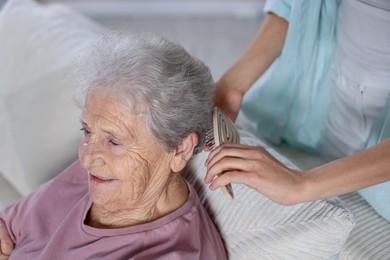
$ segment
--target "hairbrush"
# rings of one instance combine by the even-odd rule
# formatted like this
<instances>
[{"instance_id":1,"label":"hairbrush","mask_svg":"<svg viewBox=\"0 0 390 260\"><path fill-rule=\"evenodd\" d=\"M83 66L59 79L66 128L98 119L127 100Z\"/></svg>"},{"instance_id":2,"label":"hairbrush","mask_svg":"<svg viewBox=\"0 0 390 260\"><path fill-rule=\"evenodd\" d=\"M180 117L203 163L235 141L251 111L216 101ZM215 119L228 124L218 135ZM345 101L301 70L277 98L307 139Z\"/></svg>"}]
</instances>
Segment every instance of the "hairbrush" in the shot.
<instances>
[{"instance_id":1,"label":"hairbrush","mask_svg":"<svg viewBox=\"0 0 390 260\"><path fill-rule=\"evenodd\" d=\"M206 144L212 150L225 143L239 143L239 134L236 127L234 123L227 115L223 113L221 109L217 107L214 107L213 112L213 118L212 127L206 135ZM222 190L228 199L233 199L234 195L233 190L231 184L221 187Z\"/></svg>"}]
</instances>

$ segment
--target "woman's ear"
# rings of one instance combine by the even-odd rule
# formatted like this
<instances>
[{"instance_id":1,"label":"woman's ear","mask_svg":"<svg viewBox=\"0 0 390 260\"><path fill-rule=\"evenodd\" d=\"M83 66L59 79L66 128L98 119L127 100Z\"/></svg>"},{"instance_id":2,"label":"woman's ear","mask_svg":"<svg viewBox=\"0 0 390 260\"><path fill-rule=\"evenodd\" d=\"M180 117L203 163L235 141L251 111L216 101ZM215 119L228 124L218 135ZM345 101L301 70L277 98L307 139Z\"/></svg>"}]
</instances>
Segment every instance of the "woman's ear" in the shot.
<instances>
[{"instance_id":1,"label":"woman's ear","mask_svg":"<svg viewBox=\"0 0 390 260\"><path fill-rule=\"evenodd\" d=\"M196 133L190 133L189 135L182 140L179 144L176 149L175 154L171 162L171 168L173 172L180 172L185 167L187 163L191 158L194 152L194 149L198 143L198 137Z\"/></svg>"}]
</instances>

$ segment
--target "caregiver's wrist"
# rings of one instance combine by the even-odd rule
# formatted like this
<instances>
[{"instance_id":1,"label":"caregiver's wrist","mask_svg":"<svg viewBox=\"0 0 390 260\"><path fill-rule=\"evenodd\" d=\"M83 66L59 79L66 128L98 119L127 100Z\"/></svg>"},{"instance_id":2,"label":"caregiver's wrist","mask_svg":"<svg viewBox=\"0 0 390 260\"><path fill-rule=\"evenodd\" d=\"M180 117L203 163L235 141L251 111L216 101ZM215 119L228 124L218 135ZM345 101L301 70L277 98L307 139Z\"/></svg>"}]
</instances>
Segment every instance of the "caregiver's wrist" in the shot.
<instances>
[{"instance_id":1,"label":"caregiver's wrist","mask_svg":"<svg viewBox=\"0 0 390 260\"><path fill-rule=\"evenodd\" d=\"M329 175L322 167L318 167L320 168L316 168L302 172L302 175L300 187L301 191L299 199L301 203L302 202L312 201L326 198L335 195L334 192L333 187L335 184L332 185L332 181Z\"/></svg>"},{"instance_id":2,"label":"caregiver's wrist","mask_svg":"<svg viewBox=\"0 0 390 260\"><path fill-rule=\"evenodd\" d=\"M276 203L286 206L291 206L308 201L309 200L310 188L310 184L309 184L307 179L303 173L298 171L293 171L292 179L289 179L294 180L288 184L290 185L283 187L285 188L279 192L281 192L281 196L277 197L274 198Z\"/></svg>"},{"instance_id":3,"label":"caregiver's wrist","mask_svg":"<svg viewBox=\"0 0 390 260\"><path fill-rule=\"evenodd\" d=\"M290 198L290 204L293 205L301 203L310 201L315 200L317 195L316 192L316 185L317 185L311 176L309 172L303 171L305 172L296 173L299 174L299 180L296 184L293 190L292 194Z\"/></svg>"},{"instance_id":4,"label":"caregiver's wrist","mask_svg":"<svg viewBox=\"0 0 390 260\"><path fill-rule=\"evenodd\" d=\"M227 92L238 92L243 93L245 92L241 89L244 88L239 84L242 84L242 82L237 82L237 80L238 76L234 75L234 73L228 72L224 75L217 81L216 85L217 89L222 89Z\"/></svg>"}]
</instances>

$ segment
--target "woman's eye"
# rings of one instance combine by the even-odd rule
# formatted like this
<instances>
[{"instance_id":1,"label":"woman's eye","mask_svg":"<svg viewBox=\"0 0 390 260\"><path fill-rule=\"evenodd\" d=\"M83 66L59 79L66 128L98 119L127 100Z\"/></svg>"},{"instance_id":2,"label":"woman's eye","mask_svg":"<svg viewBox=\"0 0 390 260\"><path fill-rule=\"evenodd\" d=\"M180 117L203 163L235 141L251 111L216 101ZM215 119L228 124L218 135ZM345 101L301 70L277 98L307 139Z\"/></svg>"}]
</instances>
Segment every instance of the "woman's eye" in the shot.
<instances>
[{"instance_id":1,"label":"woman's eye","mask_svg":"<svg viewBox=\"0 0 390 260\"><path fill-rule=\"evenodd\" d=\"M113 140L111 140L108 142L114 146L116 146L120 145L120 143Z\"/></svg>"},{"instance_id":2,"label":"woman's eye","mask_svg":"<svg viewBox=\"0 0 390 260\"><path fill-rule=\"evenodd\" d=\"M83 131L85 137L86 136L90 134L90 131L83 127L84 128L79 129L82 131Z\"/></svg>"}]
</instances>

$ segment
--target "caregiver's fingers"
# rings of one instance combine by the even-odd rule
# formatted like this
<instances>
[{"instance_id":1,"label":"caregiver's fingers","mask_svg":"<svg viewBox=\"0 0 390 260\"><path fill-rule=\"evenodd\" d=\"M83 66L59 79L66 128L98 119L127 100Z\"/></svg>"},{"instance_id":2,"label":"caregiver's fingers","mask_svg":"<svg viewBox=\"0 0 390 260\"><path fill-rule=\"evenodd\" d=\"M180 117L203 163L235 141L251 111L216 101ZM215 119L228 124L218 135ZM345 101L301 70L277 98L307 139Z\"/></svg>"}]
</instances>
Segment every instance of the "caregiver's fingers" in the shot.
<instances>
[{"instance_id":1,"label":"caregiver's fingers","mask_svg":"<svg viewBox=\"0 0 390 260\"><path fill-rule=\"evenodd\" d=\"M261 171L255 172L243 172L232 170L233 171L228 171L213 180L209 187L211 190L215 190L230 183L242 184L250 188L255 190L261 194L276 202L282 205L293 205L300 202L297 196L297 190L299 193L299 188L297 188L299 183L299 178L297 179L295 178L300 176L297 174L290 179L287 175L281 176L283 178L274 178L267 174L261 174ZM271 175L275 174L271 172Z\"/></svg>"},{"instance_id":2,"label":"caregiver's fingers","mask_svg":"<svg viewBox=\"0 0 390 260\"><path fill-rule=\"evenodd\" d=\"M229 157L225 156L214 164L211 163L205 178L205 183L211 183L210 188L212 190L231 183L236 183L243 184L258 191L262 190L261 186L269 186L269 181L273 182L275 178L281 178L278 175L279 168L283 169L283 165L282 167L270 161L265 162L257 158L248 158L244 157L240 158L234 157ZM218 176L218 178L214 177Z\"/></svg>"},{"instance_id":3,"label":"caregiver's fingers","mask_svg":"<svg viewBox=\"0 0 390 260\"><path fill-rule=\"evenodd\" d=\"M11 255L11 254L14 249L14 245L9 234L5 224L3 220L1 218L0 220L0 259L8 259L8 256Z\"/></svg>"},{"instance_id":4,"label":"caregiver's fingers","mask_svg":"<svg viewBox=\"0 0 390 260\"><path fill-rule=\"evenodd\" d=\"M209 183L212 182L215 177L226 172L230 171L230 172L234 171L245 172L253 171L256 166L255 167L255 162L249 159L238 158L236 157L232 157L224 156L226 157L222 157L219 161L217 161L213 164L209 164L205 178L205 183Z\"/></svg>"},{"instance_id":5,"label":"caregiver's fingers","mask_svg":"<svg viewBox=\"0 0 390 260\"><path fill-rule=\"evenodd\" d=\"M207 172L205 179L205 183L210 183L216 175L220 174L225 171L235 169L241 171L254 171L258 163L264 160L266 161L272 159L267 157L271 156L264 148L244 145L236 144L226 144L209 153L209 157L206 162Z\"/></svg>"},{"instance_id":6,"label":"caregiver's fingers","mask_svg":"<svg viewBox=\"0 0 390 260\"><path fill-rule=\"evenodd\" d=\"M255 189L254 181L256 181L250 177L254 177L253 175L251 176L249 174L239 171L235 170L231 170L224 173L215 178L209 187L211 190L215 190L231 183L242 184L247 186L253 189Z\"/></svg>"},{"instance_id":7,"label":"caregiver's fingers","mask_svg":"<svg viewBox=\"0 0 390 260\"><path fill-rule=\"evenodd\" d=\"M303 189L302 184L302 175L295 171L274 163L273 165L263 164L259 163L254 170L243 170L233 169L225 171L223 173L213 180L209 187L212 191L230 183L235 183L242 184L253 189L278 203L284 205L293 205L300 202L299 196ZM256 165L251 162L249 161L250 164Z\"/></svg>"},{"instance_id":8,"label":"caregiver's fingers","mask_svg":"<svg viewBox=\"0 0 390 260\"><path fill-rule=\"evenodd\" d=\"M208 157L205 163L206 167L211 163L217 161L221 158L225 156L242 157L242 151L249 148L251 146L240 144L226 143L218 147L209 153Z\"/></svg>"},{"instance_id":9,"label":"caregiver's fingers","mask_svg":"<svg viewBox=\"0 0 390 260\"><path fill-rule=\"evenodd\" d=\"M210 153L209 157L216 153L223 147L238 147L243 146L242 144L226 143L222 145L217 147L213 150L213 147L209 145L206 144L203 150L207 152L211 152ZM205 163L206 165L207 163L207 159Z\"/></svg>"},{"instance_id":10,"label":"caregiver's fingers","mask_svg":"<svg viewBox=\"0 0 390 260\"><path fill-rule=\"evenodd\" d=\"M207 171L205 179L205 183L210 183L210 189L216 189L231 183L238 183L243 184L255 190L280 204L289 205L296 203L298 192L304 183L301 174L297 171L290 169L270 154L264 148L244 145L237 145L227 144L213 151L207 163Z\"/></svg>"}]
</instances>

